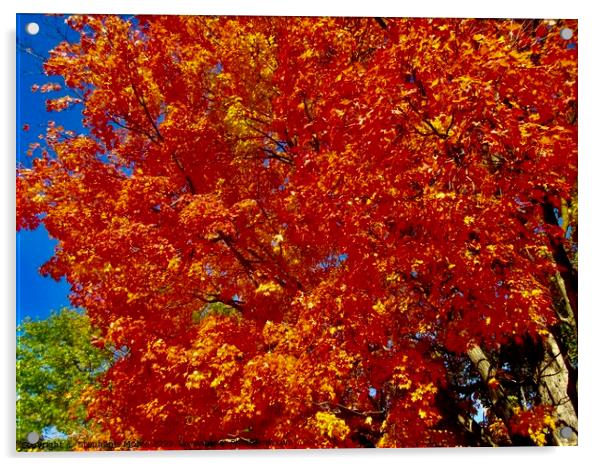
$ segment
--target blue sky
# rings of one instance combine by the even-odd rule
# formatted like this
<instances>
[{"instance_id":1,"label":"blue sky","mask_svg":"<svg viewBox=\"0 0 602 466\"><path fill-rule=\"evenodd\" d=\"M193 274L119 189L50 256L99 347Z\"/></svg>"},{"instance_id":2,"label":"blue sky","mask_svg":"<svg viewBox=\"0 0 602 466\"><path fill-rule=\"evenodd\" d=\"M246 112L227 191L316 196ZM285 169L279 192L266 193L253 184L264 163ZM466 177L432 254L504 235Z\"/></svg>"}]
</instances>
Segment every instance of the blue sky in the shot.
<instances>
[{"instance_id":1,"label":"blue sky","mask_svg":"<svg viewBox=\"0 0 602 466\"><path fill-rule=\"evenodd\" d=\"M31 158L25 155L30 143L39 142L38 135L45 133L45 128L50 120L79 133L83 132L81 110L77 108L62 112L46 112L45 103L47 98L54 98L66 94L65 90L45 94L31 91L32 85L52 82L65 83L62 79L54 76L50 77L44 75L42 65L50 50L63 40L77 40L77 34L70 30L64 22L65 16L49 16L34 14L17 14L17 36L17 150L16 159L17 165L31 166ZM17 323L27 316L37 319L47 318L51 311L68 305L69 286L64 279L60 282L39 275L39 267L53 255L56 240L51 239L43 226L34 231L22 231L17 233ZM40 28L39 33L32 36L27 34L25 26L31 22L39 23ZM23 131L23 125L29 125L29 131Z\"/></svg>"}]
</instances>

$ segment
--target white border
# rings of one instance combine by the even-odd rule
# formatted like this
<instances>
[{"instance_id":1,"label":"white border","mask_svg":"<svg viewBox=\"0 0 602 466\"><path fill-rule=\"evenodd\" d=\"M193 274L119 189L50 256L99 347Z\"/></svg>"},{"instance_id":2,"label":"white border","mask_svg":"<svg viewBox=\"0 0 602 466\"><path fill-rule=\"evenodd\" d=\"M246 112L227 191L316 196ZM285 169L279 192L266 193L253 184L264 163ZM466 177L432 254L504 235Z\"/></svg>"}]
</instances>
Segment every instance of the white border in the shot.
<instances>
[{"instance_id":1,"label":"white border","mask_svg":"<svg viewBox=\"0 0 602 466\"><path fill-rule=\"evenodd\" d=\"M280 0L148 0L141 2L126 2L114 0L62 0L51 2L24 0L3 0L0 4L1 9L2 39L0 135L4 148L1 156L3 172L0 209L3 239L0 260L2 295L5 299L2 308L5 335L1 344L5 372L2 378L2 419L0 426L3 454L11 465L21 458L27 462L72 463L85 459L92 464L102 464L107 460L115 464L138 464L165 460L193 464L205 463L234 464L266 464L312 462L320 465L341 462L364 465L369 462L381 461L387 465L403 462L426 464L464 465L468 462L492 465L511 463L588 464L600 441L602 419L600 406L601 380L599 372L602 367L598 345L602 330L599 284L601 258L598 245L601 240L599 214L602 210L601 175L602 144L599 139L602 109L600 59L600 35L596 32L602 19L593 6L594 1L537 1L515 0L488 1L432 0L397 2L393 0L348 0L344 1L304 0L293 3ZM14 204L15 110L15 16L16 12L25 13L55 12L210 14L336 15L369 16L512 17L579 18L579 98L580 266L580 354L581 378L579 386L580 414L580 447L556 449L444 449L369 451L349 450L343 451L175 452L103 454L47 454L23 456L14 454L14 370L15 275Z\"/></svg>"},{"instance_id":2,"label":"white border","mask_svg":"<svg viewBox=\"0 0 602 466\"><path fill-rule=\"evenodd\" d=\"M181 0L170 2L163 0L147 0L136 2L102 1L87 0L83 9L82 2L77 0L63 0L52 2L44 2L28 0L14 1L20 13L38 13L42 12L63 13L69 12L120 13L221 14L244 15L329 15L376 16L424 16L467 17L558 17L571 18L584 11L579 1L542 1L506 0L497 3L471 0L462 0L450 1L438 0L403 2L396 2L388 0L329 0L306 0L298 2L286 2L279 0Z\"/></svg>"}]
</instances>

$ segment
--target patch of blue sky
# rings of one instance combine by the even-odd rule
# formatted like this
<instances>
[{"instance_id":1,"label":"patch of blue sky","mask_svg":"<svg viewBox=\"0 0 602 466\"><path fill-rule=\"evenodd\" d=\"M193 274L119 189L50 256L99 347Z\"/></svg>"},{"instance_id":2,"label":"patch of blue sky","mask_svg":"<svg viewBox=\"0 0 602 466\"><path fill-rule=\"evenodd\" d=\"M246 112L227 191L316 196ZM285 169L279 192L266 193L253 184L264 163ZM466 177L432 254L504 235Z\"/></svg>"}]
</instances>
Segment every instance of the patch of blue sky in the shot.
<instances>
[{"instance_id":1,"label":"patch of blue sky","mask_svg":"<svg viewBox=\"0 0 602 466\"><path fill-rule=\"evenodd\" d=\"M68 297L71 288L64 278L58 282L50 278L41 276L38 269L53 256L57 241L50 238L45 226L41 226L33 231L21 231L17 235L17 322L28 316L35 320L47 318L53 310L57 311L64 307L71 306Z\"/></svg>"},{"instance_id":2,"label":"patch of blue sky","mask_svg":"<svg viewBox=\"0 0 602 466\"><path fill-rule=\"evenodd\" d=\"M49 57L49 51L64 40L77 40L78 35L65 24L65 16L50 16L35 14L18 14L17 19L17 162L26 167L31 167L32 158L25 155L30 145L40 143L39 135L44 134L50 120L59 125L78 134L86 132L83 124L82 105L74 105L70 110L59 112L46 112L46 100L61 97L67 95L72 95L72 91L66 88L64 79L59 76L47 76L43 69L43 61ZM32 85L42 85L49 82L57 83L63 86L61 90L47 93L32 92ZM25 31L25 26L31 22L37 22L40 26L40 32L34 36L30 36ZM28 131L23 130L24 125L30 126Z\"/></svg>"},{"instance_id":3,"label":"patch of blue sky","mask_svg":"<svg viewBox=\"0 0 602 466\"><path fill-rule=\"evenodd\" d=\"M346 253L337 253L329 255L317 264L317 268L324 270L331 268L335 268L338 267L348 259L349 255Z\"/></svg>"},{"instance_id":4,"label":"patch of blue sky","mask_svg":"<svg viewBox=\"0 0 602 466\"><path fill-rule=\"evenodd\" d=\"M33 158L26 155L30 145L40 143L39 135L44 135L50 121L78 134L87 133L83 121L81 105L75 105L69 110L61 112L46 112L46 100L71 94L60 76L47 76L43 69L43 63L49 56L50 50L63 41L78 41L78 34L65 24L66 16L53 16L37 14L18 14L16 26L17 36L17 119L17 148L16 160L18 166L30 168L34 157L39 156L39 151L34 152ZM52 257L57 241L51 238L45 228L41 226L36 231L21 231L16 234L17 254L17 313L17 322L21 322L26 316L35 320L48 318L52 311L70 305L68 297L70 288L67 282L63 279L58 282L40 275L39 268ZM32 92L32 86L45 84L50 82L62 85L62 90L46 93ZM35 22L40 26L39 34L32 36L26 33L26 25Z\"/></svg>"},{"instance_id":5,"label":"patch of blue sky","mask_svg":"<svg viewBox=\"0 0 602 466\"><path fill-rule=\"evenodd\" d=\"M42 440L64 440L68 439L68 435L60 431L54 426L49 426L44 428L41 433Z\"/></svg>"},{"instance_id":6,"label":"patch of blue sky","mask_svg":"<svg viewBox=\"0 0 602 466\"><path fill-rule=\"evenodd\" d=\"M285 177L281 185L279 185L278 190L280 191L284 191L286 188L286 186L289 182L289 176Z\"/></svg>"}]
</instances>

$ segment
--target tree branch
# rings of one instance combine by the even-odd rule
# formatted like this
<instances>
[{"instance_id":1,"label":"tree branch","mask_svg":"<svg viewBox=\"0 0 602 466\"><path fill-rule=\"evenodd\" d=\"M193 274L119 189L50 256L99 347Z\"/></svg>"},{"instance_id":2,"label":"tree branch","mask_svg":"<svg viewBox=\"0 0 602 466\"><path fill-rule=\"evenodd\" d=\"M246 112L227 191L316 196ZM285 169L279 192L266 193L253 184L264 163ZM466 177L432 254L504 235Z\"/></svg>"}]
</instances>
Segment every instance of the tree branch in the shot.
<instances>
[{"instance_id":1,"label":"tree branch","mask_svg":"<svg viewBox=\"0 0 602 466\"><path fill-rule=\"evenodd\" d=\"M374 19L383 30L388 30L387 24L386 23L383 18L379 17L375 17Z\"/></svg>"}]
</instances>

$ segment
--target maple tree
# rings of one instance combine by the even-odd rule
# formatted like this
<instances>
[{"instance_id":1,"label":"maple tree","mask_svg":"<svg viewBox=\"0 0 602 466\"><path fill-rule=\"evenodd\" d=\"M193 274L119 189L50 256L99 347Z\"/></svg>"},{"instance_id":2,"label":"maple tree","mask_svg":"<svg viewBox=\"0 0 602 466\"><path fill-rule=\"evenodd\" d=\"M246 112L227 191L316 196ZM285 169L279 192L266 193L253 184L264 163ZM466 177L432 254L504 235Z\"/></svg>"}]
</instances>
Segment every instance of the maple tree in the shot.
<instances>
[{"instance_id":1,"label":"maple tree","mask_svg":"<svg viewBox=\"0 0 602 466\"><path fill-rule=\"evenodd\" d=\"M80 399L98 428L83 440L113 445L138 438L137 448L393 447L577 443L576 348L577 296L577 21L153 16L71 16L68 24L81 35L78 43L60 43L45 64L46 74L62 76L72 95L47 100L50 112L81 106L86 135L49 123L44 147L33 147L33 166L17 170L17 228L36 228L41 222L60 245L42 272L70 281L72 304L84 308L102 336L95 344L128 348L103 376L100 387L87 390ZM570 42L559 35L566 26L575 32Z\"/></svg>"}]
</instances>

